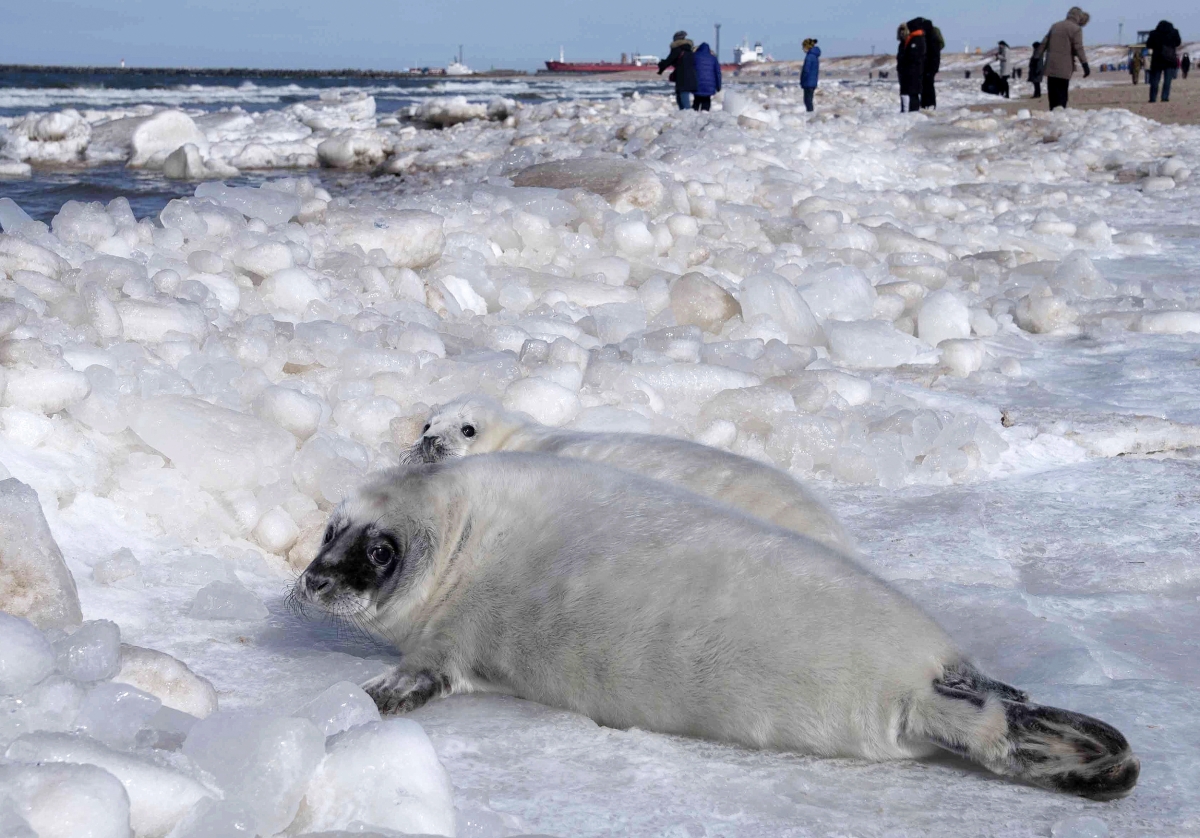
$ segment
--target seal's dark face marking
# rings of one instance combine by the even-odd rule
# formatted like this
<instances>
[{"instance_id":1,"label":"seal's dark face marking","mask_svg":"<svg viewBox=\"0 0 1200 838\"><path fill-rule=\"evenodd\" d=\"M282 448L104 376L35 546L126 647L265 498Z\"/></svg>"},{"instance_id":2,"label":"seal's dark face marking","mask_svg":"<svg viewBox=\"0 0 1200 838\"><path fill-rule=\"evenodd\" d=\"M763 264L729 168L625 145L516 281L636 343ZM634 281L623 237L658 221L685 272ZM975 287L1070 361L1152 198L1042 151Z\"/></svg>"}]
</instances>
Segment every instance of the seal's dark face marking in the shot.
<instances>
[{"instance_id":1,"label":"seal's dark face marking","mask_svg":"<svg viewBox=\"0 0 1200 838\"><path fill-rule=\"evenodd\" d=\"M405 570L407 546L405 541L379 524L353 525L338 511L334 515L326 529L321 550L297 582L297 592L302 599L333 613L350 616L384 600L395 591Z\"/></svg>"}]
</instances>

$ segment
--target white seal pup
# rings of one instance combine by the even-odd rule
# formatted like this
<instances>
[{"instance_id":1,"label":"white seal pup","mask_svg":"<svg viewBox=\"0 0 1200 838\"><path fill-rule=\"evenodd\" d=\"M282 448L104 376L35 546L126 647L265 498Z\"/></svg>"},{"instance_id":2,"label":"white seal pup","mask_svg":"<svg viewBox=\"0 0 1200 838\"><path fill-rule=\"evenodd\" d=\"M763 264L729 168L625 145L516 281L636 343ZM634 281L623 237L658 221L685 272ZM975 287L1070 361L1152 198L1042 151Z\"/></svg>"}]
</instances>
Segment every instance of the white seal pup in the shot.
<instances>
[{"instance_id":1,"label":"white seal pup","mask_svg":"<svg viewBox=\"0 0 1200 838\"><path fill-rule=\"evenodd\" d=\"M1124 796L1136 783L1140 765L1123 736L1107 724L1076 713L1029 703L1024 692L982 676L938 625L915 604L839 551L686 491L603 465L538 454L502 453L397 469L374 476L332 514L320 553L297 581L295 596L376 632L402 651L402 665L364 685L383 713L412 710L435 696L488 689L583 713L604 725L699 737L754 747L877 760L917 757L945 748L1011 778L1099 799Z\"/></svg>"},{"instance_id":2,"label":"white seal pup","mask_svg":"<svg viewBox=\"0 0 1200 838\"><path fill-rule=\"evenodd\" d=\"M542 425L522 414L508 411L487 396L464 396L432 410L418 440L407 450L406 462L436 462L450 458L503 451L541 452L557 456L601 462L672 484L732 506L754 516L853 554L857 547L832 511L808 488L783 471L752 459L679 438L648 434L569 431Z\"/></svg>"}]
</instances>

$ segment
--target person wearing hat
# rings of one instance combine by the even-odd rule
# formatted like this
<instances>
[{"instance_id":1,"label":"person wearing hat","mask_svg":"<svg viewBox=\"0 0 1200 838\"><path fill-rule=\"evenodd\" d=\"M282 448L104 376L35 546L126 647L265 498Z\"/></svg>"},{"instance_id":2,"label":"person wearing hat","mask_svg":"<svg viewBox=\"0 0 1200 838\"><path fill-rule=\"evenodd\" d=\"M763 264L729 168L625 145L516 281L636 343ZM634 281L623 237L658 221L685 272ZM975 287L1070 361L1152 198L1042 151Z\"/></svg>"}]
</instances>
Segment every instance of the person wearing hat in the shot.
<instances>
[{"instance_id":1,"label":"person wearing hat","mask_svg":"<svg viewBox=\"0 0 1200 838\"><path fill-rule=\"evenodd\" d=\"M811 113L814 109L814 92L818 85L820 51L815 38L808 38L803 41L802 46L806 54L801 73L800 83L802 88L806 110Z\"/></svg>"},{"instance_id":2,"label":"person wearing hat","mask_svg":"<svg viewBox=\"0 0 1200 838\"><path fill-rule=\"evenodd\" d=\"M999 75L1004 78L1007 78L1009 73L1009 46L1006 41L1002 40L998 44L996 51L999 67Z\"/></svg>"},{"instance_id":3,"label":"person wearing hat","mask_svg":"<svg viewBox=\"0 0 1200 838\"><path fill-rule=\"evenodd\" d=\"M658 63L658 74L660 75L669 67L675 68L668 80L675 82L676 100L680 110L687 110L691 108L691 97L697 88L697 82L693 51L694 47L693 42L687 38L687 32L682 30L675 33L670 49L669 56Z\"/></svg>"},{"instance_id":4,"label":"person wearing hat","mask_svg":"<svg viewBox=\"0 0 1200 838\"><path fill-rule=\"evenodd\" d=\"M1071 7L1065 19L1053 24L1042 41L1045 58L1045 72L1050 110L1068 107L1069 83L1078 61L1085 79L1091 72L1084 49L1082 31L1090 19L1090 15L1078 7Z\"/></svg>"}]
</instances>

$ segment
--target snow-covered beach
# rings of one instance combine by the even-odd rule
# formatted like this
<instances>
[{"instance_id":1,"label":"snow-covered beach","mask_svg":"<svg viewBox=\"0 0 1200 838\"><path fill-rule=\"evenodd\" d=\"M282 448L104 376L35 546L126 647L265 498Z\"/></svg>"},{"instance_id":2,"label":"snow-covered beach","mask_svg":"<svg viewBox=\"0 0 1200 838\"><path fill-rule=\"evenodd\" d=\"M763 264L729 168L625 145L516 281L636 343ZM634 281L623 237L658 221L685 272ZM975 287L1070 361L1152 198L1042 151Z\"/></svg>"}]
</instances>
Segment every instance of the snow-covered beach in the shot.
<instances>
[{"instance_id":1,"label":"snow-covered beach","mask_svg":"<svg viewBox=\"0 0 1200 838\"><path fill-rule=\"evenodd\" d=\"M134 696L113 687L115 635L103 624L85 624L91 646L51 629L57 657L7 622L0 629L26 645L19 695L0 696L0 777L0 825L45 822L57 804L121 836L131 804L138 835L223 835L250 816L266 834L369 828L478 835L1096 836L1095 817L1114 835L1186 835L1200 831L1197 677L1200 402L1199 127L1161 125L1120 110L1002 114L967 110L990 100L966 80L943 83L938 113L903 115L891 84L825 83L810 116L793 85L733 85L711 114L679 113L665 94L523 103L510 97L430 98L391 114L351 89L277 108L208 111L128 103L4 118L6 166L125 164L198 182L155 217L137 217L126 202L67 204L47 226L0 199L0 473L32 486L76 583L84 621L112 620L123 642L172 654L212 684L221 710L204 723L158 712L153 678ZM393 653L350 629L290 614L283 595L315 550L328 511L365 472L389 466L420 429L427 407L478 390L550 425L679 435L773 463L824 492L860 544L863 562L934 613L991 672L1049 702L1107 719L1126 733L1143 762L1142 781L1129 799L1101 805L1006 783L953 759L881 765L768 753L597 725L579 716L500 696L459 696L425 706L406 723L377 723L348 686L383 670ZM294 169L254 190L215 183L243 171ZM97 764L124 782L126 803L102 772L28 767L38 761ZM208 712L201 685L187 680L190 716ZM45 734L75 729L80 720L103 745ZM389 770L364 777L346 763L370 758ZM338 181L338 170L399 175ZM246 711L280 718L247 726ZM155 809L159 795L189 804ZM201 815L227 828L205 833Z\"/></svg>"}]
</instances>

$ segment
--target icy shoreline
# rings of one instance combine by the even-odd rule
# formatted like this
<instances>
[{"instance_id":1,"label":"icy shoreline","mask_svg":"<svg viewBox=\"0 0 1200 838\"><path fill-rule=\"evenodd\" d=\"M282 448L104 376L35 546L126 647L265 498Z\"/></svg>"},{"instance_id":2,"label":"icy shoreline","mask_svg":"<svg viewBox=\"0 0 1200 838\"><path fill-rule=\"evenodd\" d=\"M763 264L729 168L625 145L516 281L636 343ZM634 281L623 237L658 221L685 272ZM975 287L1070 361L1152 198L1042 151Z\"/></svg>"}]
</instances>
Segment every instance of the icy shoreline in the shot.
<instances>
[{"instance_id":1,"label":"icy shoreline","mask_svg":"<svg viewBox=\"0 0 1200 838\"><path fill-rule=\"evenodd\" d=\"M450 778L459 835L810 834L1046 835L1054 822L1094 814L1119 834L1183 834L1200 824L1193 693L1200 664L1187 639L1199 629L1195 447L1200 446L1200 387L1193 381L1200 330L1197 128L1161 126L1119 110L1008 117L956 109L981 99L964 85L947 85L942 113L901 116L889 87L831 84L816 115L805 115L796 89L759 86L730 91L712 115L677 114L662 97L520 106L436 131L383 123L363 99L302 105L325 125L299 139L263 128L296 118L302 108L251 116L241 139L203 137L183 169L225 165L256 143L277 156L288 143L403 172L429 187L397 195L386 180L340 189L296 177L251 190L206 183L153 218L136 219L126 203L66 205L48 227L0 200L0 472L33 486L78 585L85 620L114 620L124 640L174 655L216 686L222 710L290 714L339 681L360 682L392 655L365 639L288 615L281 594L313 552L328 510L365 471L389 466L419 428L426 406L480 390L551 425L678 434L768 461L828 490L872 567L930 608L994 671L1050 701L1102 716L1128 732L1145 765L1142 785L1130 800L1100 807L970 773L952 762L874 766L750 752L642 733L605 730L574 716L495 696L448 699L416 713ZM164 166L203 119L160 115L124 152ZM287 801L336 755L293 719L278 730L297 744ZM347 828L335 805L346 776L333 769L306 808L260 813L281 829L299 810L322 828ZM204 749L164 738L152 757L179 761ZM365 752L399 731L392 728L352 740ZM208 728L218 754L236 723ZM356 809L358 820L380 826L393 814Z\"/></svg>"}]
</instances>

